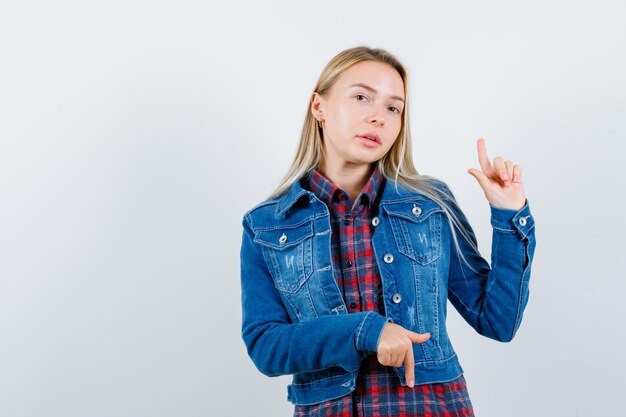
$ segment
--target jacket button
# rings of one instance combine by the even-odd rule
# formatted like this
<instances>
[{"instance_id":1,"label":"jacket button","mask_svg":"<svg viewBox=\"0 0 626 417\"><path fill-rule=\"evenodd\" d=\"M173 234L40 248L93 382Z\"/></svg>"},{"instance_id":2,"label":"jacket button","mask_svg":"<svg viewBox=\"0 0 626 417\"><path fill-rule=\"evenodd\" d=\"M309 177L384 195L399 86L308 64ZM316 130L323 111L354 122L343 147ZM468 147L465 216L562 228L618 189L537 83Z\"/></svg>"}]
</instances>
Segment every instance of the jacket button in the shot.
<instances>
[{"instance_id":1,"label":"jacket button","mask_svg":"<svg viewBox=\"0 0 626 417\"><path fill-rule=\"evenodd\" d=\"M394 258L393 259L393 255L388 253L384 255L384 262L387 263L392 263Z\"/></svg>"},{"instance_id":2,"label":"jacket button","mask_svg":"<svg viewBox=\"0 0 626 417\"><path fill-rule=\"evenodd\" d=\"M397 294L394 294L392 298L393 302L397 304L398 303L400 302L402 298L400 294L399 293L395 293Z\"/></svg>"},{"instance_id":3,"label":"jacket button","mask_svg":"<svg viewBox=\"0 0 626 417\"><path fill-rule=\"evenodd\" d=\"M374 217L372 220L372 224L373 226L377 226L380 222L379 218L378 217Z\"/></svg>"},{"instance_id":4,"label":"jacket button","mask_svg":"<svg viewBox=\"0 0 626 417\"><path fill-rule=\"evenodd\" d=\"M280 243L282 244L286 242L287 241L287 237L286 234L283 233L280 237L279 240Z\"/></svg>"},{"instance_id":5,"label":"jacket button","mask_svg":"<svg viewBox=\"0 0 626 417\"><path fill-rule=\"evenodd\" d=\"M519 223L521 226L525 226L527 223L526 217L522 217L519 219Z\"/></svg>"},{"instance_id":6,"label":"jacket button","mask_svg":"<svg viewBox=\"0 0 626 417\"><path fill-rule=\"evenodd\" d=\"M422 211L422 209L420 207L416 206L414 206L412 210L412 213L417 217L421 215Z\"/></svg>"}]
</instances>

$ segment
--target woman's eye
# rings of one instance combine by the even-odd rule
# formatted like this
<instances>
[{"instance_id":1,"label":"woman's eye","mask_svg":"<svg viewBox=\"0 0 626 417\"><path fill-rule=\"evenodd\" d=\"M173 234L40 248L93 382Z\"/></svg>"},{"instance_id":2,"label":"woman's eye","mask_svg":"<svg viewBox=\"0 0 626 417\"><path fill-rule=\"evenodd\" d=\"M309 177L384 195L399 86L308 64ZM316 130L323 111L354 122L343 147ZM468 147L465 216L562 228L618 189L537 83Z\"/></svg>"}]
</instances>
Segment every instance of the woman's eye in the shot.
<instances>
[{"instance_id":1,"label":"woman's eye","mask_svg":"<svg viewBox=\"0 0 626 417\"><path fill-rule=\"evenodd\" d=\"M354 97L359 101L364 101L359 98L367 98L366 96L361 94L358 94ZM397 107L393 106L389 108L395 113L398 114L400 113L400 111Z\"/></svg>"}]
</instances>

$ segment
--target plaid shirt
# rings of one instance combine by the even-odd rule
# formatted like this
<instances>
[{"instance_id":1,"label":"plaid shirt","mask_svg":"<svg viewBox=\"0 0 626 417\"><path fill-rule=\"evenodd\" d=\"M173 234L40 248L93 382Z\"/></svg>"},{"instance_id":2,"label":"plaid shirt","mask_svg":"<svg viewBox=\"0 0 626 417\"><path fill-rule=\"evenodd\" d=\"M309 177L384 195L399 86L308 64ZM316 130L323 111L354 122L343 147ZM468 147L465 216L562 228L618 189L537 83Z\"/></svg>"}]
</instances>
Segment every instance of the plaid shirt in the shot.
<instances>
[{"instance_id":1,"label":"plaid shirt","mask_svg":"<svg viewBox=\"0 0 626 417\"><path fill-rule=\"evenodd\" d=\"M384 185L384 179L375 166L368 181L354 202L349 195L316 170L311 170L302 183L329 207L332 231L332 258L336 281L342 292L348 313L364 311L376 311L385 316L381 280L371 242L375 229L370 220L377 215L378 204ZM440 417L474 416L463 374L450 382L417 385L412 388L402 386L392 368L379 363L374 353L365 358L360 367L354 391L342 397L312 405L295 405L294 417L355 417L359 416L396 417Z\"/></svg>"}]
</instances>

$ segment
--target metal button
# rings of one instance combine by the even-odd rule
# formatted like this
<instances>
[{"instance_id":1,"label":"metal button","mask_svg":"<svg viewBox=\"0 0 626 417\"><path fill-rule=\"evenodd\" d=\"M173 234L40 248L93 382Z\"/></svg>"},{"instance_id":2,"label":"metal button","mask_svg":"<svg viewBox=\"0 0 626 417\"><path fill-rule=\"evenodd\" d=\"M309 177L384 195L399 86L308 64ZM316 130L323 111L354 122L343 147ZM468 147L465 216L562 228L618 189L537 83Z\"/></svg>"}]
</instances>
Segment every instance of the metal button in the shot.
<instances>
[{"instance_id":1,"label":"metal button","mask_svg":"<svg viewBox=\"0 0 626 417\"><path fill-rule=\"evenodd\" d=\"M353 262L349 260L345 262L345 264L347 267L351 267L353 263L351 263Z\"/></svg>"},{"instance_id":2,"label":"metal button","mask_svg":"<svg viewBox=\"0 0 626 417\"><path fill-rule=\"evenodd\" d=\"M416 217L421 215L422 211L422 209L418 206L414 206L412 210L412 212Z\"/></svg>"},{"instance_id":3,"label":"metal button","mask_svg":"<svg viewBox=\"0 0 626 417\"><path fill-rule=\"evenodd\" d=\"M283 233L280 237L279 240L280 243L283 244L287 241L287 237L286 234Z\"/></svg>"},{"instance_id":4,"label":"metal button","mask_svg":"<svg viewBox=\"0 0 626 417\"><path fill-rule=\"evenodd\" d=\"M521 226L525 226L527 223L526 217L522 217L519 219L519 223Z\"/></svg>"},{"instance_id":5,"label":"metal button","mask_svg":"<svg viewBox=\"0 0 626 417\"><path fill-rule=\"evenodd\" d=\"M392 263L394 258L393 255L388 253L384 255L384 262L387 263Z\"/></svg>"},{"instance_id":6,"label":"metal button","mask_svg":"<svg viewBox=\"0 0 626 417\"><path fill-rule=\"evenodd\" d=\"M377 226L380 222L379 218L378 217L374 217L372 220L372 224L373 226Z\"/></svg>"},{"instance_id":7,"label":"metal button","mask_svg":"<svg viewBox=\"0 0 626 417\"><path fill-rule=\"evenodd\" d=\"M398 293L397 293L392 296L392 300L394 303L398 303L400 302L402 298L400 294Z\"/></svg>"}]
</instances>

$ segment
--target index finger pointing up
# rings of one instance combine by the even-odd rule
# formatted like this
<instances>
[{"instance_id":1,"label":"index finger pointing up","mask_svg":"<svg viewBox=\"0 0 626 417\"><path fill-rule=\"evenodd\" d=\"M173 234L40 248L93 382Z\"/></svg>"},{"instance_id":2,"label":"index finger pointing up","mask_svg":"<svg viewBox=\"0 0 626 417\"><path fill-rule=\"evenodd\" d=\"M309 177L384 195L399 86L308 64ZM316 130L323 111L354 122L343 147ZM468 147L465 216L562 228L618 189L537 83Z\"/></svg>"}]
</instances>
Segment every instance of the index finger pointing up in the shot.
<instances>
[{"instance_id":1,"label":"index finger pointing up","mask_svg":"<svg viewBox=\"0 0 626 417\"><path fill-rule=\"evenodd\" d=\"M494 169L490 162L487 153L485 142L483 138L479 138L477 142L478 156L479 161L482 171L487 174Z\"/></svg>"}]
</instances>

